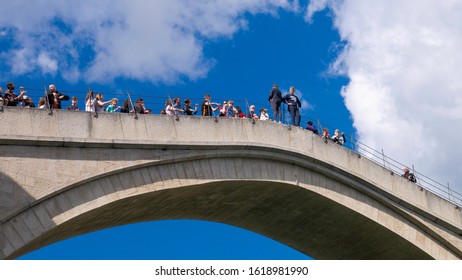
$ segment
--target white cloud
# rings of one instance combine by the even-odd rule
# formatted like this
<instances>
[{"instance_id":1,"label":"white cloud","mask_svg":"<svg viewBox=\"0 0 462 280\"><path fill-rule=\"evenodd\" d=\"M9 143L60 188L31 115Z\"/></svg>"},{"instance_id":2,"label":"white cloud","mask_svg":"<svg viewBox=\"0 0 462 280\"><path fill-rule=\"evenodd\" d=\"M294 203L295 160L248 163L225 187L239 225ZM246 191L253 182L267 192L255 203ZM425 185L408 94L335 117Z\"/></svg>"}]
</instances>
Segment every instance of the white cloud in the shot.
<instances>
[{"instance_id":1,"label":"white cloud","mask_svg":"<svg viewBox=\"0 0 462 280\"><path fill-rule=\"evenodd\" d=\"M58 62L50 57L49 54L45 53L41 52L43 53L40 53L37 59L37 63L42 72L45 73L55 74L58 69Z\"/></svg>"},{"instance_id":2,"label":"white cloud","mask_svg":"<svg viewBox=\"0 0 462 280\"><path fill-rule=\"evenodd\" d=\"M311 1L306 13L307 21L311 20L316 12L329 7L333 12L335 25L341 36L348 43L343 52L331 66L334 72L346 74L351 81L342 92L346 105L353 117L360 140L377 148L383 148L386 154L408 165L415 164L416 169L445 184L449 181L452 187L462 193L462 165L458 162L462 155L462 149L459 148L462 132L459 128L462 120L462 81L460 74L462 59L459 46L462 45L462 2L454 0L401 1L397 0L368 1L352 0L335 1Z\"/></svg>"},{"instance_id":3,"label":"white cloud","mask_svg":"<svg viewBox=\"0 0 462 280\"><path fill-rule=\"evenodd\" d=\"M295 89L295 94L299 99L301 103L301 107L300 110L302 115L307 115L309 110L310 111L314 109L313 105L307 101L304 97L304 93L298 89ZM287 92L288 94L288 91Z\"/></svg>"},{"instance_id":4,"label":"white cloud","mask_svg":"<svg viewBox=\"0 0 462 280\"><path fill-rule=\"evenodd\" d=\"M239 0L191 1L181 0L151 1L131 0L111 1L107 0L93 1L88 0L76 1L30 1L22 0L10 1L2 0L2 9L10 12L0 17L0 30L15 41L12 48L5 51L1 57L11 58L8 62L15 74L23 74L39 70L43 73L57 74L72 81L82 78L88 81L107 82L118 77L124 77L155 82L172 82L181 77L192 79L203 77L214 64L213 58L206 58L203 54L203 45L205 41L221 37L231 37L237 31L247 26L245 14L269 13L275 15L278 9L295 10L299 8L298 1L280 0ZM82 52L87 49L93 50L90 54Z\"/></svg>"},{"instance_id":5,"label":"white cloud","mask_svg":"<svg viewBox=\"0 0 462 280\"><path fill-rule=\"evenodd\" d=\"M16 75L20 75L29 72L31 69L29 61L33 60L32 56L32 52L26 49L18 49L9 52L8 56L3 57L11 67L12 73Z\"/></svg>"}]
</instances>

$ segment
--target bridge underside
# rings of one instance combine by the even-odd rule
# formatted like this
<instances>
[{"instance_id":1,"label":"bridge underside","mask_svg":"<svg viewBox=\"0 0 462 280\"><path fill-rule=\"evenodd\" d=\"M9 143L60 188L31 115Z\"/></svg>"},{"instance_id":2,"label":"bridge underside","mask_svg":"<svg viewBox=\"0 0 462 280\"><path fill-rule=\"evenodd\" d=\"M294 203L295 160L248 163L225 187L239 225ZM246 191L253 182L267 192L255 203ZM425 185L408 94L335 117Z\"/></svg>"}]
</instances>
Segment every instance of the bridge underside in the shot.
<instances>
[{"instance_id":1,"label":"bridge underside","mask_svg":"<svg viewBox=\"0 0 462 280\"><path fill-rule=\"evenodd\" d=\"M13 258L55 242L78 235L115 226L138 222L171 219L193 219L219 222L247 229L276 240L316 259L432 259L429 255L403 238L384 227L352 210L318 194L297 186L276 182L250 181L237 181L231 180L192 186L162 190L124 198L84 213L46 232L7 258Z\"/></svg>"}]
</instances>

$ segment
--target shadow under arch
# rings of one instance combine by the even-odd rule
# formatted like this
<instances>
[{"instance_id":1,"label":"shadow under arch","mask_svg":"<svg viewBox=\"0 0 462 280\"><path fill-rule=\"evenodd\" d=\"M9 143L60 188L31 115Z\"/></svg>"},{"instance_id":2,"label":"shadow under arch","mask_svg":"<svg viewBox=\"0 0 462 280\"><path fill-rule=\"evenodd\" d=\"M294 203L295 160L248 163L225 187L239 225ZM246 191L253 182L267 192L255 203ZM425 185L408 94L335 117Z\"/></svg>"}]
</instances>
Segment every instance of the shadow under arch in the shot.
<instances>
[{"instance_id":1,"label":"shadow under arch","mask_svg":"<svg viewBox=\"0 0 462 280\"><path fill-rule=\"evenodd\" d=\"M316 259L430 259L431 257L420 249L395 233L358 213L323 196L295 185L279 182L244 180L229 180L149 192L120 199L83 213L51 229L17 251L8 258L14 258L60 240L98 230L131 223L173 219L189 219L211 221L227 224L255 232L280 242Z\"/></svg>"}]
</instances>

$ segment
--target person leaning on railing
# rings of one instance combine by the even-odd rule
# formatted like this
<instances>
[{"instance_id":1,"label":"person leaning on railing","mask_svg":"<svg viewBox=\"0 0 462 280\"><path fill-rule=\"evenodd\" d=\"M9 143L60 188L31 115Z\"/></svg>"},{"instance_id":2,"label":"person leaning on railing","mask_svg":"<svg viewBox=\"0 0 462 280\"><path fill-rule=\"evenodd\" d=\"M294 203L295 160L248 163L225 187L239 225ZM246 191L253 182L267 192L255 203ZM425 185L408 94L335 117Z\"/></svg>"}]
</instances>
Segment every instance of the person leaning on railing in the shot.
<instances>
[{"instance_id":1,"label":"person leaning on railing","mask_svg":"<svg viewBox=\"0 0 462 280\"><path fill-rule=\"evenodd\" d=\"M129 113L130 111L130 99L126 99L123 103L120 110L121 113Z\"/></svg>"},{"instance_id":2,"label":"person leaning on railing","mask_svg":"<svg viewBox=\"0 0 462 280\"><path fill-rule=\"evenodd\" d=\"M408 167L404 167L403 172L404 170L404 174L401 175L410 181L416 183L416 178L414 174L410 172L409 168Z\"/></svg>"},{"instance_id":3,"label":"person leaning on railing","mask_svg":"<svg viewBox=\"0 0 462 280\"><path fill-rule=\"evenodd\" d=\"M145 108L145 104L143 98L138 98L135 102L134 107L134 111L138 114L150 114L151 112L151 110Z\"/></svg>"},{"instance_id":4,"label":"person leaning on railing","mask_svg":"<svg viewBox=\"0 0 462 280\"><path fill-rule=\"evenodd\" d=\"M334 137L333 135L331 139L334 143L341 145L345 145L343 144L347 141L346 140L344 133L339 131L338 129L335 129L334 133Z\"/></svg>"},{"instance_id":5,"label":"person leaning on railing","mask_svg":"<svg viewBox=\"0 0 462 280\"><path fill-rule=\"evenodd\" d=\"M306 128L304 129L306 129L313 132L314 134L318 135L319 133L316 127L313 123L312 121L308 121L307 124Z\"/></svg>"}]
</instances>

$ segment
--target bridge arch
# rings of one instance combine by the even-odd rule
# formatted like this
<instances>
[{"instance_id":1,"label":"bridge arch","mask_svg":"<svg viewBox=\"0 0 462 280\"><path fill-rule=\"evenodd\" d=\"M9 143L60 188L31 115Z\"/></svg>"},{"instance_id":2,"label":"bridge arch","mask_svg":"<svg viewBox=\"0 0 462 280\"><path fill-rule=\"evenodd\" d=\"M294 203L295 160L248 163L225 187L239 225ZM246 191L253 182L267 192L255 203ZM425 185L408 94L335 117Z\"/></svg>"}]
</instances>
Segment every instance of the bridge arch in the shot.
<instances>
[{"instance_id":1,"label":"bridge arch","mask_svg":"<svg viewBox=\"0 0 462 280\"><path fill-rule=\"evenodd\" d=\"M190 145L180 141L169 144L154 142L145 143L131 142L118 143L101 141L79 143L75 142L69 146L82 152L75 157L82 158L82 153L99 151L103 155L108 155L116 149L118 153L131 153L137 149L157 151L159 155L131 165L119 164L85 177L77 176L75 180L55 188L4 218L1 225L4 241L2 248L3 258L15 258L23 254L59 240L99 229L135 222L166 219L198 219L224 223L247 229L262 234L318 259L399 259L462 258L457 239L457 226L444 221L435 222L435 214L422 215L403 200L378 187L369 178L361 177L312 155L289 149L249 142L245 144L220 142L205 146ZM308 139L313 147L319 145L319 149L334 149L350 161L365 161L352 152L334 146L328 147L317 138L300 130L303 136ZM22 144L32 151L46 146L60 151L72 148L57 145L56 139L46 142L21 138ZM182 129L181 124L190 121L173 122L177 129ZM409 183L399 178L390 178L404 184ZM170 122L171 118L161 118L160 121ZM208 125L216 126L211 118ZM254 125L246 123L251 129Z\"/></svg>"}]
</instances>

